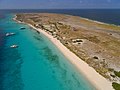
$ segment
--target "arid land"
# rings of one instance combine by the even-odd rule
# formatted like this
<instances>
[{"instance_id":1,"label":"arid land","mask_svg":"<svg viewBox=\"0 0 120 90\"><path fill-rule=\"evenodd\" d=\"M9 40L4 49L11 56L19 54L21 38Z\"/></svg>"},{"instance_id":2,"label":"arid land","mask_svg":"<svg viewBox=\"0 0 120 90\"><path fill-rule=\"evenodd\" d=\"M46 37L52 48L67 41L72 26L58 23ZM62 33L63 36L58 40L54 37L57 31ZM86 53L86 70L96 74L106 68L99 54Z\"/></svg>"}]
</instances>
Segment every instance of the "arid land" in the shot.
<instances>
[{"instance_id":1,"label":"arid land","mask_svg":"<svg viewBox=\"0 0 120 90\"><path fill-rule=\"evenodd\" d=\"M43 13L29 14L25 13L23 14L19 14L15 15L17 16L16 18L18 21L33 25L35 27L43 30L54 37L55 38L56 38L65 46L71 51L77 55L80 58L92 67L100 74L107 79L112 82L120 83L120 26L112 25L99 22L83 18L76 16L67 15L59 14L55 14Z\"/></svg>"}]
</instances>

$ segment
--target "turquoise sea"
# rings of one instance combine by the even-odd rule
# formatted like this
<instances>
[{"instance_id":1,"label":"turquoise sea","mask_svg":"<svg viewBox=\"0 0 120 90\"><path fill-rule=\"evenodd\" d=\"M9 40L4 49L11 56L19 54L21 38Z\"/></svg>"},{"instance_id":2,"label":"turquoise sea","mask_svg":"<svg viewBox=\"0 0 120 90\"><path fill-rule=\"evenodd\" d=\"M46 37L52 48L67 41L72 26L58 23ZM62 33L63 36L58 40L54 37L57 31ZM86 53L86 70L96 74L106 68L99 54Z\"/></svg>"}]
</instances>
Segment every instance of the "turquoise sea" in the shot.
<instances>
[{"instance_id":1,"label":"turquoise sea","mask_svg":"<svg viewBox=\"0 0 120 90\"><path fill-rule=\"evenodd\" d=\"M56 47L48 38L41 34L39 34L34 30L27 25L17 23L11 19L14 17L12 14L6 14L8 15L4 15L4 17L0 18L0 90L95 90L95 89L82 74L77 71L77 70L67 59ZM17 35L6 37L5 38L5 34L9 32L13 32ZM17 48L10 48L11 44L12 45L16 44L20 46ZM20 30L21 26L27 28L24 30Z\"/></svg>"}]
</instances>

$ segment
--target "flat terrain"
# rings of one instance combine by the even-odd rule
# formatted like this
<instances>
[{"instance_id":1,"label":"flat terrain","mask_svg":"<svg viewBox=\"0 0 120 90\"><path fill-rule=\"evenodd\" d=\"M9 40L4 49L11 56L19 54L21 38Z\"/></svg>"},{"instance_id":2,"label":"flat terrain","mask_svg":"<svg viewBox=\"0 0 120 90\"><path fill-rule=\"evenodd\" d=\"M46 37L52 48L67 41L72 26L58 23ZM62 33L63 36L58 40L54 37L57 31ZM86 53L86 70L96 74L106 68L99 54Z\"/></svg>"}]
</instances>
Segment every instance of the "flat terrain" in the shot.
<instances>
[{"instance_id":1,"label":"flat terrain","mask_svg":"<svg viewBox=\"0 0 120 90\"><path fill-rule=\"evenodd\" d=\"M119 75L120 67L120 27L118 26L106 24L103 23L90 20L76 16L67 15L59 14L39 13L41 14L35 13L37 14L29 14L26 13L22 14L17 14L17 20L33 25L37 28L39 28L47 32L55 38L56 38L64 45L77 55L79 57L87 63L92 67L99 73L103 76L111 81L120 83L120 79L119 76L117 76L115 72L117 72Z\"/></svg>"}]
</instances>

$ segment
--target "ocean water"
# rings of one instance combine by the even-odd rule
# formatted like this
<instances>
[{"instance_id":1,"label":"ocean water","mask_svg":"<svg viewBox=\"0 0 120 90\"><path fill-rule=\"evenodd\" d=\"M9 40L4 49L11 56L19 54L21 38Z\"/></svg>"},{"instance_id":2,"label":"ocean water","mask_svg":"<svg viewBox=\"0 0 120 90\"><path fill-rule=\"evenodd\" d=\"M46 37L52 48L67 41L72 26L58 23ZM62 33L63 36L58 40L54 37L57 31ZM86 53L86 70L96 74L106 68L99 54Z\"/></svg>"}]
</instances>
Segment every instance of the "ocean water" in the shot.
<instances>
[{"instance_id":1,"label":"ocean water","mask_svg":"<svg viewBox=\"0 0 120 90\"><path fill-rule=\"evenodd\" d=\"M53 44L48 38L41 34L39 34L34 30L28 26L23 24L20 24L12 20L13 16L13 14L0 14L0 90L95 90L94 86L92 86L86 78L80 73L77 70ZM5 34L9 32L13 32L17 35L6 37L5 38ZM12 45L16 44L20 46L17 48L10 48L11 44ZM21 26L27 28L24 30L20 30Z\"/></svg>"}]
</instances>

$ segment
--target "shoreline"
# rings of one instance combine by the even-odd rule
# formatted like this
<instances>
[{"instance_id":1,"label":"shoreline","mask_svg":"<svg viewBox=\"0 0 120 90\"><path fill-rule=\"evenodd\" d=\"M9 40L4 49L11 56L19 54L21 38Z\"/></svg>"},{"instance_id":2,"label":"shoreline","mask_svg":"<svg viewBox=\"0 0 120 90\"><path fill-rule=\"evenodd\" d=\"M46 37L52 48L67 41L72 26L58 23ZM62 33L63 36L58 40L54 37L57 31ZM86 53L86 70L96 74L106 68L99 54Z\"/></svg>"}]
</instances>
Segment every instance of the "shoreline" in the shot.
<instances>
[{"instance_id":1,"label":"shoreline","mask_svg":"<svg viewBox=\"0 0 120 90\"><path fill-rule=\"evenodd\" d=\"M80 73L84 75L87 80L95 87L96 87L97 90L114 90L112 86L112 83L106 79L98 73L91 67L86 63L78 57L72 52L67 48L58 40L51 35L50 35L46 32L40 29L36 28L30 24L18 21L19 20L16 20L16 14L14 19L13 17L13 20L17 21L19 23L27 24L28 25L37 31L38 31L44 35L58 48L64 55L77 69Z\"/></svg>"},{"instance_id":2,"label":"shoreline","mask_svg":"<svg viewBox=\"0 0 120 90\"><path fill-rule=\"evenodd\" d=\"M120 27L120 25L113 24L109 23L102 22L97 20L90 19L88 18L80 17L80 18L93 22L98 24L109 25L113 25L117 27Z\"/></svg>"}]
</instances>

